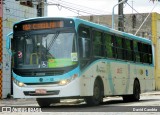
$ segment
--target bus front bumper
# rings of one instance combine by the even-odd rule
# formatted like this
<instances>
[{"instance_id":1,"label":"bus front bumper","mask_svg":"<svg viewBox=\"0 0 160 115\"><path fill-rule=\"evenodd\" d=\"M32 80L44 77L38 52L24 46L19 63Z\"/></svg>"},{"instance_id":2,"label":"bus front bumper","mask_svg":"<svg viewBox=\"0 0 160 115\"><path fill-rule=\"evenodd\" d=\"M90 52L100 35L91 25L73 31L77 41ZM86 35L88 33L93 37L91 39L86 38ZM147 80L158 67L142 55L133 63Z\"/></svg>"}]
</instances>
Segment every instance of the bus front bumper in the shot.
<instances>
[{"instance_id":1,"label":"bus front bumper","mask_svg":"<svg viewBox=\"0 0 160 115\"><path fill-rule=\"evenodd\" d=\"M80 96L80 91L79 78L76 79L68 84L63 86L57 85L56 87L55 85L51 86L52 85L48 86L47 85L41 86L43 85L39 86L30 86L20 87L13 82L13 97L16 98L56 98L69 97Z\"/></svg>"}]
</instances>

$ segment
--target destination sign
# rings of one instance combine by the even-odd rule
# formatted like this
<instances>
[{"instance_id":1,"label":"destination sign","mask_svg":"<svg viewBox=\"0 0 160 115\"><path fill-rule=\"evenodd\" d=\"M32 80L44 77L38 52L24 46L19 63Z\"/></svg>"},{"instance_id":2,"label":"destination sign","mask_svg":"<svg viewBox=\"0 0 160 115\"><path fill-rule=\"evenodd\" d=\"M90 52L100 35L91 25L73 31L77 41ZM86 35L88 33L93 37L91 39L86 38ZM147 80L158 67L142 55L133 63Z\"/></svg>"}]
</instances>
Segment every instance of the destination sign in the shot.
<instances>
[{"instance_id":1,"label":"destination sign","mask_svg":"<svg viewBox=\"0 0 160 115\"><path fill-rule=\"evenodd\" d=\"M55 22L52 21L50 22L45 22L31 23L26 24L22 25L22 30L24 31L35 30L48 29L59 28L64 27L63 21L53 21Z\"/></svg>"}]
</instances>

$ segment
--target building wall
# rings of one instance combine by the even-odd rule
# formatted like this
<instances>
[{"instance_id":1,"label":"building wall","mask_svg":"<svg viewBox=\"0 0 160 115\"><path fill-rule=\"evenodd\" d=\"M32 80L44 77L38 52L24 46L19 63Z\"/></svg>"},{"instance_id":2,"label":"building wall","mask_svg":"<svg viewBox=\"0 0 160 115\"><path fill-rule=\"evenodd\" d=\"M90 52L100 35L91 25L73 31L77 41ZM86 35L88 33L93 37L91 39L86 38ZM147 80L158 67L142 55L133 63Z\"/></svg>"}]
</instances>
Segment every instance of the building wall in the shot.
<instances>
[{"instance_id":1,"label":"building wall","mask_svg":"<svg viewBox=\"0 0 160 115\"><path fill-rule=\"evenodd\" d=\"M124 15L124 31L130 33L135 34L137 30L145 19L147 17L148 13L144 13L140 14L128 14ZM94 22L100 24L110 27L112 27L112 16L110 15L96 15L94 16L80 16L80 18ZM147 19L145 23L143 25L139 32L136 34L139 36L145 37L151 39L152 34L151 31L151 22L152 16L150 15ZM118 17L116 14L114 17L115 27L113 28L118 29Z\"/></svg>"},{"instance_id":2,"label":"building wall","mask_svg":"<svg viewBox=\"0 0 160 115\"><path fill-rule=\"evenodd\" d=\"M19 1L11 0L6 0L4 1L3 2L3 19L2 17L3 23L3 37L2 35L3 41L3 74L2 89L2 98L4 98L9 94L11 93L11 60L10 62L11 58L9 54L8 54L5 47L6 41L6 35L14 30L11 29L14 23L27 18L32 18L37 16L37 11L36 6L30 7L22 5L21 6Z\"/></svg>"}]
</instances>

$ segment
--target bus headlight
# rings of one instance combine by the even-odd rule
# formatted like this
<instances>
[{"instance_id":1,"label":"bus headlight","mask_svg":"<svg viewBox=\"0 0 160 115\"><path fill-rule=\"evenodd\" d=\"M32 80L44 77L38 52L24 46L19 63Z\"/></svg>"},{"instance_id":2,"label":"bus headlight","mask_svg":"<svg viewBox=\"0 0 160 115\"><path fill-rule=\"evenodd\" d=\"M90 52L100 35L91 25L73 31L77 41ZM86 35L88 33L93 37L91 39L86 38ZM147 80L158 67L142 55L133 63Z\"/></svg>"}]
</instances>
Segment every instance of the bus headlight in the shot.
<instances>
[{"instance_id":1,"label":"bus headlight","mask_svg":"<svg viewBox=\"0 0 160 115\"><path fill-rule=\"evenodd\" d=\"M70 79L61 80L59 83L59 85L66 85L78 77L77 73L76 75L75 73L74 75L69 78Z\"/></svg>"},{"instance_id":2,"label":"bus headlight","mask_svg":"<svg viewBox=\"0 0 160 115\"><path fill-rule=\"evenodd\" d=\"M26 85L22 82L20 82L15 79L14 80L13 79L14 83L20 87L24 87Z\"/></svg>"},{"instance_id":3,"label":"bus headlight","mask_svg":"<svg viewBox=\"0 0 160 115\"><path fill-rule=\"evenodd\" d=\"M68 79L66 80L61 80L59 84L60 85L64 85L68 84Z\"/></svg>"},{"instance_id":4,"label":"bus headlight","mask_svg":"<svg viewBox=\"0 0 160 115\"><path fill-rule=\"evenodd\" d=\"M19 81L18 86L23 87L24 87L24 83L20 82Z\"/></svg>"}]
</instances>

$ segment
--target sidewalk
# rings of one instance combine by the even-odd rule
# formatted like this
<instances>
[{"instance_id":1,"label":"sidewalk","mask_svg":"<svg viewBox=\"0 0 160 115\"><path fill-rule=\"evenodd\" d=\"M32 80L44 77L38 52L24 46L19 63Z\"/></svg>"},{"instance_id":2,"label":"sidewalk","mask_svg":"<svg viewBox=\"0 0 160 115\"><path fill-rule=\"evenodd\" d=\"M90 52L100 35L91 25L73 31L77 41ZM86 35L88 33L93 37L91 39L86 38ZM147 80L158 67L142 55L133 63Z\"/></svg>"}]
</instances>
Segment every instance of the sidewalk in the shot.
<instances>
[{"instance_id":1,"label":"sidewalk","mask_svg":"<svg viewBox=\"0 0 160 115\"><path fill-rule=\"evenodd\" d=\"M142 95L160 95L160 91L154 91L150 92L142 93Z\"/></svg>"}]
</instances>

